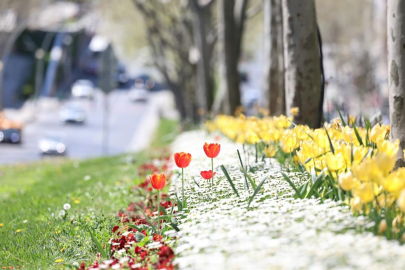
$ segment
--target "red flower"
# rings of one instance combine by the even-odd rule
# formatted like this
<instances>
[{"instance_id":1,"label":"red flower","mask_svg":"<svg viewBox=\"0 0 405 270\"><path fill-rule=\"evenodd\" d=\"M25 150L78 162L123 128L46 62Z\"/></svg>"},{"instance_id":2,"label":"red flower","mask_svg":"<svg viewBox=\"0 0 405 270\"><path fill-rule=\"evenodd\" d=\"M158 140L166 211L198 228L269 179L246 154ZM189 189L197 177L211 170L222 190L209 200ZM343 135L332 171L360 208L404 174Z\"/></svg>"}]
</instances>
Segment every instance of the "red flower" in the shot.
<instances>
[{"instance_id":1,"label":"red flower","mask_svg":"<svg viewBox=\"0 0 405 270\"><path fill-rule=\"evenodd\" d=\"M212 171L210 170L208 171L201 171L201 173L200 173L203 178L208 180L209 179L213 178L212 177ZM214 172L214 176L216 173L217 172Z\"/></svg>"},{"instance_id":2,"label":"red flower","mask_svg":"<svg viewBox=\"0 0 405 270\"><path fill-rule=\"evenodd\" d=\"M218 155L220 151L220 144L216 143L210 143L212 144L205 143L203 147L204 151L207 156L207 157L212 158L216 158Z\"/></svg>"},{"instance_id":3,"label":"red flower","mask_svg":"<svg viewBox=\"0 0 405 270\"><path fill-rule=\"evenodd\" d=\"M191 161L191 154L183 152L179 152L174 154L174 158L176 165L180 168L184 168L188 167Z\"/></svg>"},{"instance_id":4,"label":"red flower","mask_svg":"<svg viewBox=\"0 0 405 270\"><path fill-rule=\"evenodd\" d=\"M153 188L158 190L163 189L166 183L166 178L165 174L160 174L154 173L149 177Z\"/></svg>"},{"instance_id":5,"label":"red flower","mask_svg":"<svg viewBox=\"0 0 405 270\"><path fill-rule=\"evenodd\" d=\"M114 233L119 229L119 226L117 225L115 225L112 230L113 234Z\"/></svg>"}]
</instances>

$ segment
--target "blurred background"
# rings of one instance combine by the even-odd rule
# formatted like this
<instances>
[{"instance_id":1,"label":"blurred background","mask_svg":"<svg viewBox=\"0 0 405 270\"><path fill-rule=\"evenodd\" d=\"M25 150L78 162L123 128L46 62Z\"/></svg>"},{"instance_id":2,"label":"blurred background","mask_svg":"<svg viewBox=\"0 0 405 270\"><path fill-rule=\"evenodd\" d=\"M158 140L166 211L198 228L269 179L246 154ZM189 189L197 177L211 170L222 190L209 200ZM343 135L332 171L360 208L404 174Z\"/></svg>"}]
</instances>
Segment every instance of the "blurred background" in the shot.
<instances>
[{"instance_id":1,"label":"blurred background","mask_svg":"<svg viewBox=\"0 0 405 270\"><path fill-rule=\"evenodd\" d=\"M241 105L245 114L256 115L261 107L268 107L266 100L265 70L269 60L266 53L268 11L265 0L74 0L70 1L44 0L0 0L0 165L58 157L83 158L124 153L140 150L147 146L160 118L178 119L183 126L195 125L217 113L234 113L232 104ZM315 0L317 20L322 39L323 61L325 74L324 115L325 121L335 117L337 103L346 114L370 116L380 114L384 123L388 123L388 106L386 28L386 0ZM226 96L222 90L232 84L235 90Z\"/></svg>"}]
</instances>

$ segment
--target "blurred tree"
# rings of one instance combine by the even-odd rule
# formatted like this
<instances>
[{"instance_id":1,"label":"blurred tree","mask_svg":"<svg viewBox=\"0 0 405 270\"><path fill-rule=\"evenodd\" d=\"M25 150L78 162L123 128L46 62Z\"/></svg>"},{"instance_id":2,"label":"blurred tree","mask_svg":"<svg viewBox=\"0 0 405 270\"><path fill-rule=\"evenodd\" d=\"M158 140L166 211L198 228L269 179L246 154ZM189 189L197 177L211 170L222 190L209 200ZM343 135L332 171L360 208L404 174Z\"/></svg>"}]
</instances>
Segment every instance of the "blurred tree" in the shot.
<instances>
[{"instance_id":1,"label":"blurred tree","mask_svg":"<svg viewBox=\"0 0 405 270\"><path fill-rule=\"evenodd\" d=\"M305 124L313 128L321 127L322 115L323 96L321 79L322 79L320 60L320 50L318 40L318 35L316 17L315 4L314 0L282 0L283 18L284 55L285 59L285 78L286 100L286 111L294 107L298 107L300 111L294 118L294 122L298 124Z\"/></svg>"},{"instance_id":2,"label":"blurred tree","mask_svg":"<svg viewBox=\"0 0 405 270\"><path fill-rule=\"evenodd\" d=\"M388 50L389 80L389 107L391 127L391 131L390 135L392 140L400 139L400 148L398 152L397 159L395 167L405 167L404 153L405 147L405 77L405 51L405 1L401 0L388 0L387 15Z\"/></svg>"},{"instance_id":3,"label":"blurred tree","mask_svg":"<svg viewBox=\"0 0 405 270\"><path fill-rule=\"evenodd\" d=\"M263 91L265 95L265 107L270 110L271 115L276 115L285 114L285 100L284 77L283 33L282 30L282 9L281 0L263 0L264 43L263 86Z\"/></svg>"},{"instance_id":4,"label":"blurred tree","mask_svg":"<svg viewBox=\"0 0 405 270\"><path fill-rule=\"evenodd\" d=\"M141 12L144 18L147 30L147 40L152 51L154 63L164 77L169 87L173 92L175 97L176 105L183 121L190 117L197 121L197 107L195 95L196 75L196 66L189 61L190 49L193 45L193 24L188 15L190 11L187 2L151 0L146 1L142 0L132 0Z\"/></svg>"},{"instance_id":5,"label":"blurred tree","mask_svg":"<svg viewBox=\"0 0 405 270\"><path fill-rule=\"evenodd\" d=\"M192 16L193 20L193 27L195 44L198 50L197 65L197 72L198 94L199 106L206 112L210 111L212 105L214 100L214 94L213 67L212 69L213 63L212 57L217 35L214 32L215 29L213 24L212 15L212 5L215 0L189 0L190 5L194 16Z\"/></svg>"},{"instance_id":6,"label":"blurred tree","mask_svg":"<svg viewBox=\"0 0 405 270\"><path fill-rule=\"evenodd\" d=\"M239 85L238 63L242 47L242 39L246 14L246 9L248 0L218 0L218 12L219 18L218 33L218 37L220 45L219 52L219 71L220 88L222 92L226 97L223 101L223 111L227 114L233 114L237 108L241 103L241 97Z\"/></svg>"}]
</instances>

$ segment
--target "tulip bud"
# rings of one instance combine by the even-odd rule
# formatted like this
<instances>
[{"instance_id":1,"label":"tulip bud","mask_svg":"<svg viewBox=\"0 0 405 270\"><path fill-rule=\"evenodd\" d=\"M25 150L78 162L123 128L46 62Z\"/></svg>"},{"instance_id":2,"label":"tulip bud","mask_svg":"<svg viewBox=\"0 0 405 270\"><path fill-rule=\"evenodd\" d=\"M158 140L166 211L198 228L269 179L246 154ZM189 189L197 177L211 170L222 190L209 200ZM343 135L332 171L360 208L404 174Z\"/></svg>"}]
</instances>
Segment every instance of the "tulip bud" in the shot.
<instances>
[{"instance_id":1,"label":"tulip bud","mask_svg":"<svg viewBox=\"0 0 405 270\"><path fill-rule=\"evenodd\" d=\"M401 192L397 200L397 203L399 207L402 212L405 212L405 190L401 191Z\"/></svg>"},{"instance_id":2,"label":"tulip bud","mask_svg":"<svg viewBox=\"0 0 405 270\"><path fill-rule=\"evenodd\" d=\"M339 175L339 179L338 181L341 188L346 191L350 191L355 185L356 184L356 180L353 176L351 172L345 172L347 173L342 173Z\"/></svg>"},{"instance_id":3,"label":"tulip bud","mask_svg":"<svg viewBox=\"0 0 405 270\"><path fill-rule=\"evenodd\" d=\"M381 220L380 224L379 225L378 233L380 234L384 233L387 229L387 224L386 220Z\"/></svg>"}]
</instances>

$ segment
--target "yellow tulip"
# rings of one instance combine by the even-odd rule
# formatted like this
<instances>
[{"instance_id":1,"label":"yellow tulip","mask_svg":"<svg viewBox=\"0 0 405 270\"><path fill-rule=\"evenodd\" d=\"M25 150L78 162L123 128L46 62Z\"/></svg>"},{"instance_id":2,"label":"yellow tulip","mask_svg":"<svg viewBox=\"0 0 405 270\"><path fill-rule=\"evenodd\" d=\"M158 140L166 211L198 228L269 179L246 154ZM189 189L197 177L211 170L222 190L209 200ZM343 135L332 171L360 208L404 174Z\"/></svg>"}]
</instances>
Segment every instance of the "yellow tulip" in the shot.
<instances>
[{"instance_id":1,"label":"yellow tulip","mask_svg":"<svg viewBox=\"0 0 405 270\"><path fill-rule=\"evenodd\" d=\"M405 212L405 190L402 190L400 193L400 194L397 200L397 203L399 207L402 212Z\"/></svg>"},{"instance_id":2,"label":"yellow tulip","mask_svg":"<svg viewBox=\"0 0 405 270\"><path fill-rule=\"evenodd\" d=\"M386 135L387 130L385 126L377 124L371 129L370 136L370 140L375 143L377 143L378 140L384 140L384 139Z\"/></svg>"},{"instance_id":3,"label":"yellow tulip","mask_svg":"<svg viewBox=\"0 0 405 270\"><path fill-rule=\"evenodd\" d=\"M342 124L341 119L337 118L336 118L332 120L332 128L334 129L338 129L340 130L342 126Z\"/></svg>"},{"instance_id":4,"label":"yellow tulip","mask_svg":"<svg viewBox=\"0 0 405 270\"><path fill-rule=\"evenodd\" d=\"M335 155L331 153L327 153L325 157L326 164L329 170L333 171L337 171L341 169L345 166L345 161L341 153Z\"/></svg>"},{"instance_id":5,"label":"yellow tulip","mask_svg":"<svg viewBox=\"0 0 405 270\"><path fill-rule=\"evenodd\" d=\"M362 202L360 198L359 197L355 197L350 200L350 205L353 212L354 212L358 211L357 212L362 210Z\"/></svg>"},{"instance_id":6,"label":"yellow tulip","mask_svg":"<svg viewBox=\"0 0 405 270\"><path fill-rule=\"evenodd\" d=\"M381 172L382 175L385 176L389 174L393 169L395 165L396 160L396 156L389 156L382 152L380 152L374 157L375 161L375 162Z\"/></svg>"},{"instance_id":7,"label":"yellow tulip","mask_svg":"<svg viewBox=\"0 0 405 270\"><path fill-rule=\"evenodd\" d=\"M273 145L270 145L264 149L264 152L267 157L273 157L276 153L277 151Z\"/></svg>"},{"instance_id":8,"label":"yellow tulip","mask_svg":"<svg viewBox=\"0 0 405 270\"><path fill-rule=\"evenodd\" d=\"M298 115L299 111L299 108L297 107L292 108L290 109L290 113L293 117L294 116Z\"/></svg>"},{"instance_id":9,"label":"yellow tulip","mask_svg":"<svg viewBox=\"0 0 405 270\"><path fill-rule=\"evenodd\" d=\"M396 193L405 188L405 179L403 178L404 174L403 173L402 171L397 171L389 175L381 180L381 183L384 189L385 190L392 193Z\"/></svg>"},{"instance_id":10,"label":"yellow tulip","mask_svg":"<svg viewBox=\"0 0 405 270\"><path fill-rule=\"evenodd\" d=\"M371 181L378 180L380 177L380 172L376 164L375 165L375 160L367 159L357 165L353 165L351 169L353 174L358 180L363 181Z\"/></svg>"},{"instance_id":11,"label":"yellow tulip","mask_svg":"<svg viewBox=\"0 0 405 270\"><path fill-rule=\"evenodd\" d=\"M339 179L338 181L341 188L346 191L350 191L352 189L357 185L355 184L359 184L358 182L353 176L351 172L345 172L347 173L342 173L339 175Z\"/></svg>"},{"instance_id":12,"label":"yellow tulip","mask_svg":"<svg viewBox=\"0 0 405 270\"><path fill-rule=\"evenodd\" d=\"M398 153L399 147L399 141L398 139L393 143L387 140L378 140L377 143L377 148L379 151L384 153L391 157L396 155Z\"/></svg>"},{"instance_id":13,"label":"yellow tulip","mask_svg":"<svg viewBox=\"0 0 405 270\"><path fill-rule=\"evenodd\" d=\"M353 146L353 163L357 163L357 164L361 162L364 158L369 150L369 149L361 145L357 146Z\"/></svg>"},{"instance_id":14,"label":"yellow tulip","mask_svg":"<svg viewBox=\"0 0 405 270\"><path fill-rule=\"evenodd\" d=\"M373 200L374 199L375 189L375 184L371 182L364 182L354 188L353 189L353 193L355 196L360 198L363 203L367 203Z\"/></svg>"}]
</instances>

